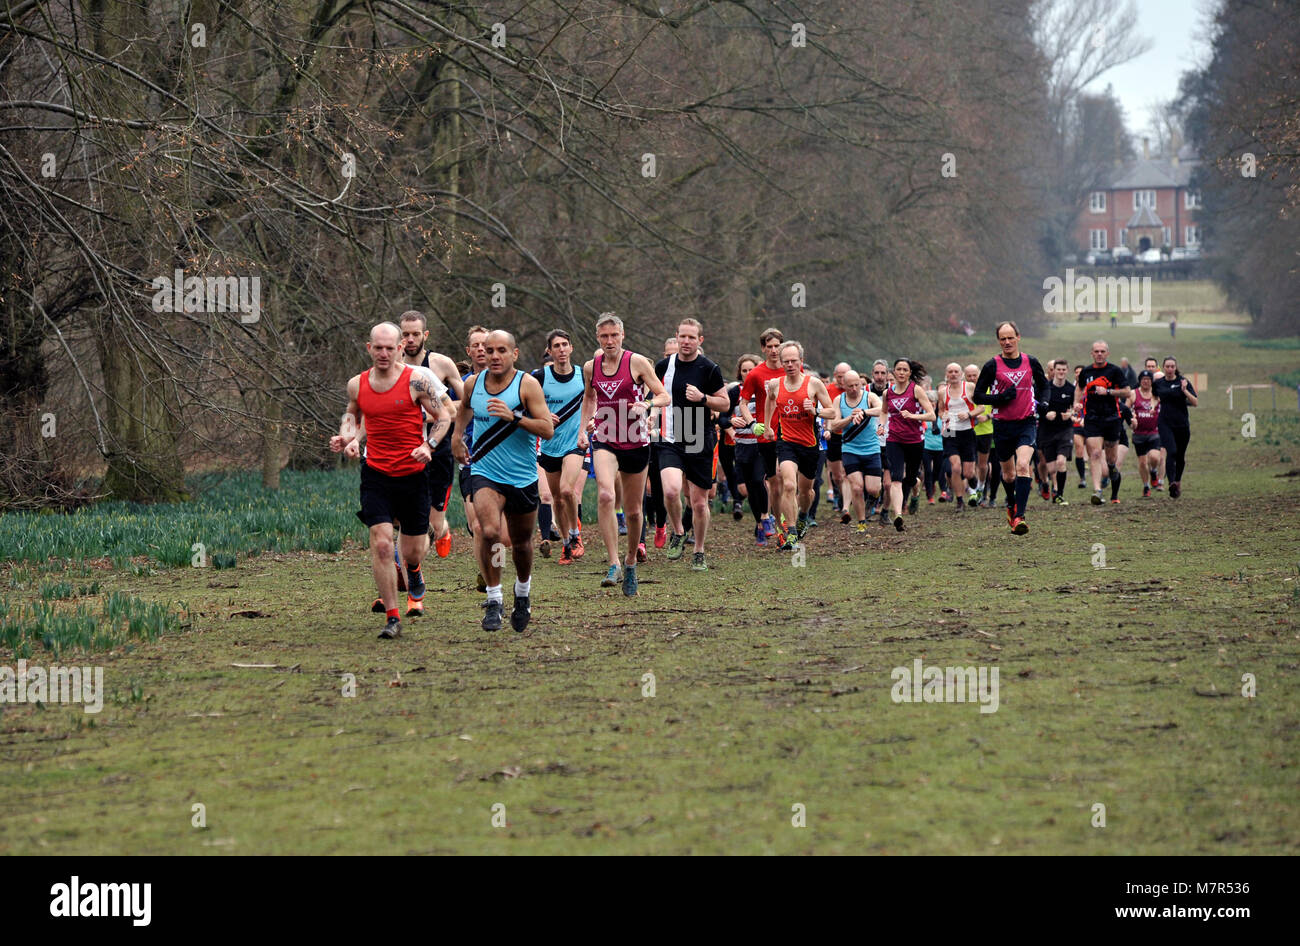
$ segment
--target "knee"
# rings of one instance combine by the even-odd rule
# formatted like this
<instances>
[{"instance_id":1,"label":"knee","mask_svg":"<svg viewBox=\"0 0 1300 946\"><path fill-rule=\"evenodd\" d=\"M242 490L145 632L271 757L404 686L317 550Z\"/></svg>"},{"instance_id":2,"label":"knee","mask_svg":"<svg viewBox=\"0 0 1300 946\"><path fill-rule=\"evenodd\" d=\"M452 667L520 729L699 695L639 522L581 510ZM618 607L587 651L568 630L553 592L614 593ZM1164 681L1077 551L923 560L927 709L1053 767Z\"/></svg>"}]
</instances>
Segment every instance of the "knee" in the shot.
<instances>
[{"instance_id":1,"label":"knee","mask_svg":"<svg viewBox=\"0 0 1300 946\"><path fill-rule=\"evenodd\" d=\"M604 487L598 488L598 503L603 506L607 505L611 505L615 502L616 494L614 488Z\"/></svg>"},{"instance_id":2,"label":"knee","mask_svg":"<svg viewBox=\"0 0 1300 946\"><path fill-rule=\"evenodd\" d=\"M374 554L383 558L390 558L394 555L395 544L391 536L376 536L371 538L371 547Z\"/></svg>"}]
</instances>

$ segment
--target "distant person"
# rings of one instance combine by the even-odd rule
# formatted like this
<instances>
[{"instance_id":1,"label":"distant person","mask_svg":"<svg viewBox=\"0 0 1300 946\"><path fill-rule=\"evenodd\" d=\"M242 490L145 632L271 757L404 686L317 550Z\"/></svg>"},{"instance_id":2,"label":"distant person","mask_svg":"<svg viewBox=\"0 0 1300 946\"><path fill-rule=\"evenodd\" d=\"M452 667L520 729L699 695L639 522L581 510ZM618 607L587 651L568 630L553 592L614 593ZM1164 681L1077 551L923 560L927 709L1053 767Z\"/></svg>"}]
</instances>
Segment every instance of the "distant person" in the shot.
<instances>
[{"instance_id":1,"label":"distant person","mask_svg":"<svg viewBox=\"0 0 1300 946\"><path fill-rule=\"evenodd\" d=\"M1136 372L1126 357L1120 359L1120 367L1124 374L1130 388L1136 388L1138 385L1138 377Z\"/></svg>"},{"instance_id":2,"label":"distant person","mask_svg":"<svg viewBox=\"0 0 1300 946\"><path fill-rule=\"evenodd\" d=\"M1171 317L1170 326L1171 338L1175 338L1176 336L1177 319L1176 316Z\"/></svg>"}]
</instances>

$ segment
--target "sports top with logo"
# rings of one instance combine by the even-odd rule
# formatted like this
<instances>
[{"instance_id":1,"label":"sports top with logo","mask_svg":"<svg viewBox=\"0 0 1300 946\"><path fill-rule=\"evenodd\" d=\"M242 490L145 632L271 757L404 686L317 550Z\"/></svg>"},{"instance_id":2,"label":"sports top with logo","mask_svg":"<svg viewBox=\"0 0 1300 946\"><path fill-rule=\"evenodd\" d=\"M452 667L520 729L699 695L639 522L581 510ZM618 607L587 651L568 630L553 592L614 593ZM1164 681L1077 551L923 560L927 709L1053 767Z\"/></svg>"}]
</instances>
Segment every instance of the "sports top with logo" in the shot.
<instances>
[{"instance_id":1,"label":"sports top with logo","mask_svg":"<svg viewBox=\"0 0 1300 946\"><path fill-rule=\"evenodd\" d=\"M850 425L841 429L843 453L861 456L872 456L880 454L880 445L877 430L877 416L867 416L860 424ZM846 418L852 415L853 411L859 408L865 410L870 406L867 393L864 389L857 404L849 405L847 393L842 394L835 400L841 418Z\"/></svg>"},{"instance_id":2,"label":"sports top with logo","mask_svg":"<svg viewBox=\"0 0 1300 946\"><path fill-rule=\"evenodd\" d=\"M556 425L553 438L541 442L540 454L552 457L560 457L576 449L581 421L581 404L585 390L581 370L574 369L566 376L557 376L553 365L547 365L533 373L541 383L549 411L565 419Z\"/></svg>"},{"instance_id":3,"label":"sports top with logo","mask_svg":"<svg viewBox=\"0 0 1300 946\"><path fill-rule=\"evenodd\" d=\"M1133 410L1135 419L1134 436L1146 436L1158 434L1160 403L1154 393L1148 400L1139 390L1135 395Z\"/></svg>"},{"instance_id":4,"label":"sports top with logo","mask_svg":"<svg viewBox=\"0 0 1300 946\"><path fill-rule=\"evenodd\" d=\"M485 389L488 376L486 369L477 376L470 398L470 403L478 433L476 451L472 465L473 474L502 485L521 488L529 486L537 481L535 437L518 425L502 438L500 432L508 429L510 423L488 413L487 402L492 398L499 398L513 411L522 411L521 385L525 373L516 369L513 377L500 393L492 394Z\"/></svg>"},{"instance_id":5,"label":"sports top with logo","mask_svg":"<svg viewBox=\"0 0 1300 946\"><path fill-rule=\"evenodd\" d=\"M1101 366L1089 365L1083 368L1077 380L1078 385L1085 389L1085 412L1088 421L1098 421L1115 420L1119 418L1118 399L1110 393L1111 389L1127 387L1127 380L1122 369L1115 365L1108 363Z\"/></svg>"},{"instance_id":6,"label":"sports top with logo","mask_svg":"<svg viewBox=\"0 0 1300 946\"><path fill-rule=\"evenodd\" d=\"M721 371L717 364L699 353L687 362L675 354L656 362L655 371L671 398L671 410L665 411L660 432L662 442L683 445L691 452L711 451L716 438L708 407L703 400L694 403L686 395L687 385L693 385L706 396L713 394L725 386Z\"/></svg>"},{"instance_id":7,"label":"sports top with logo","mask_svg":"<svg viewBox=\"0 0 1300 946\"><path fill-rule=\"evenodd\" d=\"M994 407L993 414L994 421L1018 421L1027 419L1035 415L1034 379L1029 357L1022 353L1017 359L1016 365L1009 365L1003 356L994 357L996 379L990 393L998 394L1014 390L1015 396L1011 403Z\"/></svg>"},{"instance_id":8,"label":"sports top with logo","mask_svg":"<svg viewBox=\"0 0 1300 946\"><path fill-rule=\"evenodd\" d=\"M896 392L892 385L888 386L884 395L888 410L888 441L899 443L921 443L924 439L923 422L904 418L900 412L921 413L920 403L915 396L915 382L909 381L903 392Z\"/></svg>"},{"instance_id":9,"label":"sports top with logo","mask_svg":"<svg viewBox=\"0 0 1300 946\"><path fill-rule=\"evenodd\" d=\"M436 447L434 447L432 453L434 457L451 456L451 449L450 445L451 437L445 434L440 440ZM428 369L432 372L430 365L431 352L426 351L421 362L421 367ZM458 399L457 398L454 390L444 387L444 391L453 402ZM426 423L425 433L427 438L433 425Z\"/></svg>"},{"instance_id":10,"label":"sports top with logo","mask_svg":"<svg viewBox=\"0 0 1300 946\"><path fill-rule=\"evenodd\" d=\"M357 400L366 429L366 465L389 476L406 476L425 471L425 462L411 457L411 452L424 442L424 415L420 405L411 399L410 386L412 367L404 366L396 383L388 391L376 392L371 388L368 370L361 373ZM435 396L441 398L440 384L435 384Z\"/></svg>"},{"instance_id":11,"label":"sports top with logo","mask_svg":"<svg viewBox=\"0 0 1300 946\"><path fill-rule=\"evenodd\" d=\"M593 440L613 449L630 450L646 446L649 442L648 425L644 417L632 421L628 414L628 405L642 399L641 387L633 379L630 366L632 352L624 350L616 373L607 376L603 368L603 354L598 354L593 361L592 385L596 393L595 428L593 434Z\"/></svg>"},{"instance_id":12,"label":"sports top with logo","mask_svg":"<svg viewBox=\"0 0 1300 946\"><path fill-rule=\"evenodd\" d=\"M811 375L805 373L803 380L798 388L792 392L788 390L784 376L777 383L777 405L773 416L780 419L779 434L781 440L807 447L818 447L818 441L812 415L805 411L804 403L810 396L810 387Z\"/></svg>"}]
</instances>

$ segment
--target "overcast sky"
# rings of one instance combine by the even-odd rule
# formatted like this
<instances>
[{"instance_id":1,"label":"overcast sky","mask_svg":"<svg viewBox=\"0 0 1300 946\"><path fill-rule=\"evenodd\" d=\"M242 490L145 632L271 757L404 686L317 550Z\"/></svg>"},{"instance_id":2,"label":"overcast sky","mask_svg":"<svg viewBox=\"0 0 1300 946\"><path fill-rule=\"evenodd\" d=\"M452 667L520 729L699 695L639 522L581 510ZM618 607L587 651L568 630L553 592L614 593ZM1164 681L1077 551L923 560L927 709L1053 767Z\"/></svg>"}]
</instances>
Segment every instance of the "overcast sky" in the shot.
<instances>
[{"instance_id":1,"label":"overcast sky","mask_svg":"<svg viewBox=\"0 0 1300 946\"><path fill-rule=\"evenodd\" d=\"M1218 8L1215 0L1138 0L1139 33L1153 41L1152 50L1126 64L1115 68L1088 87L1089 91L1103 91L1108 84L1112 86L1124 109L1128 127L1140 146L1140 138L1152 119L1151 106L1176 96L1181 73L1205 64L1209 54L1206 27L1209 17L1207 11Z\"/></svg>"}]
</instances>

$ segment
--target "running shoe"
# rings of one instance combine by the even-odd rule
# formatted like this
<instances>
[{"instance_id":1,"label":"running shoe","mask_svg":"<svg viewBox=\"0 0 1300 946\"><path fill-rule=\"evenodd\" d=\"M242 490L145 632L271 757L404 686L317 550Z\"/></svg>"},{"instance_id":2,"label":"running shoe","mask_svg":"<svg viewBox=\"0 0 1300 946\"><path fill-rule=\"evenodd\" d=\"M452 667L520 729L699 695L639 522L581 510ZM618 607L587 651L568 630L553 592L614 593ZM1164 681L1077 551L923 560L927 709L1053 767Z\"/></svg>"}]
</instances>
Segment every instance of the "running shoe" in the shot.
<instances>
[{"instance_id":1,"label":"running shoe","mask_svg":"<svg viewBox=\"0 0 1300 946\"><path fill-rule=\"evenodd\" d=\"M1051 493L1049 488L1045 483L1040 485L1040 490L1039 490L1041 498L1045 501L1050 501L1051 497Z\"/></svg>"},{"instance_id":2,"label":"running shoe","mask_svg":"<svg viewBox=\"0 0 1300 946\"><path fill-rule=\"evenodd\" d=\"M775 517L771 514L768 514L763 521L763 526L766 537L771 539L777 533Z\"/></svg>"},{"instance_id":3,"label":"running shoe","mask_svg":"<svg viewBox=\"0 0 1300 946\"><path fill-rule=\"evenodd\" d=\"M1171 499L1176 499L1180 497L1181 493L1181 486L1179 482L1173 482L1169 484L1168 494Z\"/></svg>"},{"instance_id":4,"label":"running shoe","mask_svg":"<svg viewBox=\"0 0 1300 946\"><path fill-rule=\"evenodd\" d=\"M390 617L385 626L378 635L378 639L395 639L399 637L401 633L401 625L400 620L396 617Z\"/></svg>"},{"instance_id":5,"label":"running shoe","mask_svg":"<svg viewBox=\"0 0 1300 946\"><path fill-rule=\"evenodd\" d=\"M684 551L684 536L674 533L671 537L668 544L666 555L668 560L675 560L680 559Z\"/></svg>"},{"instance_id":6,"label":"running shoe","mask_svg":"<svg viewBox=\"0 0 1300 946\"><path fill-rule=\"evenodd\" d=\"M566 542L563 547L561 554L558 560L558 564L564 565L573 563L574 559L571 553L571 547L570 543Z\"/></svg>"},{"instance_id":7,"label":"running shoe","mask_svg":"<svg viewBox=\"0 0 1300 946\"><path fill-rule=\"evenodd\" d=\"M452 543L451 531L450 527L442 537L435 540L434 545L436 553L440 558L447 558L451 552Z\"/></svg>"},{"instance_id":8,"label":"running shoe","mask_svg":"<svg viewBox=\"0 0 1300 946\"><path fill-rule=\"evenodd\" d=\"M1066 506L1070 504L1065 500L1063 495L1059 494L1054 497L1053 502L1055 505L1062 506Z\"/></svg>"},{"instance_id":9,"label":"running shoe","mask_svg":"<svg viewBox=\"0 0 1300 946\"><path fill-rule=\"evenodd\" d=\"M687 547L693 546L693 529L687 529L683 538L683 550Z\"/></svg>"},{"instance_id":10,"label":"running shoe","mask_svg":"<svg viewBox=\"0 0 1300 946\"><path fill-rule=\"evenodd\" d=\"M807 522L808 528L814 528L818 526L818 522L813 518L809 518Z\"/></svg>"},{"instance_id":11,"label":"running shoe","mask_svg":"<svg viewBox=\"0 0 1300 946\"><path fill-rule=\"evenodd\" d=\"M482 629L486 631L498 631L502 626L503 601L490 600L485 602L481 606L485 611L481 624Z\"/></svg>"},{"instance_id":12,"label":"running shoe","mask_svg":"<svg viewBox=\"0 0 1300 946\"><path fill-rule=\"evenodd\" d=\"M842 524L847 524L851 523L852 519L852 513L846 511L841 514L840 520Z\"/></svg>"},{"instance_id":13,"label":"running shoe","mask_svg":"<svg viewBox=\"0 0 1300 946\"><path fill-rule=\"evenodd\" d=\"M412 597L408 595L407 608L405 616L409 618L421 617L425 615L423 600Z\"/></svg>"},{"instance_id":14,"label":"running shoe","mask_svg":"<svg viewBox=\"0 0 1300 946\"><path fill-rule=\"evenodd\" d=\"M622 512L617 513L618 527L618 534L622 536L627 534L627 530L625 518L625 514Z\"/></svg>"},{"instance_id":15,"label":"running shoe","mask_svg":"<svg viewBox=\"0 0 1300 946\"><path fill-rule=\"evenodd\" d=\"M661 525L655 528L654 545L657 549L663 548L667 541L667 536L665 527Z\"/></svg>"},{"instance_id":16,"label":"running shoe","mask_svg":"<svg viewBox=\"0 0 1300 946\"><path fill-rule=\"evenodd\" d=\"M938 502L945 503L950 501L950 496L948 491L944 490L939 493Z\"/></svg>"},{"instance_id":17,"label":"running shoe","mask_svg":"<svg viewBox=\"0 0 1300 946\"><path fill-rule=\"evenodd\" d=\"M916 515L919 505L919 496L915 494L910 498L909 513L911 515Z\"/></svg>"},{"instance_id":18,"label":"running shoe","mask_svg":"<svg viewBox=\"0 0 1300 946\"><path fill-rule=\"evenodd\" d=\"M890 511L888 507L882 507L880 511L879 520L882 525L886 525L890 522L889 513Z\"/></svg>"},{"instance_id":19,"label":"running shoe","mask_svg":"<svg viewBox=\"0 0 1300 946\"><path fill-rule=\"evenodd\" d=\"M414 574L408 573L407 589L411 598L417 600L422 600L426 591L426 586L423 575L422 569Z\"/></svg>"},{"instance_id":20,"label":"running shoe","mask_svg":"<svg viewBox=\"0 0 1300 946\"><path fill-rule=\"evenodd\" d=\"M1090 501L1092 505L1102 505L1104 501L1103 499L1101 490L1097 490L1092 495Z\"/></svg>"},{"instance_id":21,"label":"running shoe","mask_svg":"<svg viewBox=\"0 0 1300 946\"><path fill-rule=\"evenodd\" d=\"M371 611L374 613L378 613L382 614L386 612L386 608L384 606L382 598L377 598L372 602Z\"/></svg>"},{"instance_id":22,"label":"running shoe","mask_svg":"<svg viewBox=\"0 0 1300 946\"><path fill-rule=\"evenodd\" d=\"M1109 474L1104 474L1101 481L1102 490L1109 486L1110 482L1110 478Z\"/></svg>"},{"instance_id":23,"label":"running shoe","mask_svg":"<svg viewBox=\"0 0 1300 946\"><path fill-rule=\"evenodd\" d=\"M788 535L783 529L776 534L776 545L779 550L784 550L792 544Z\"/></svg>"},{"instance_id":24,"label":"running shoe","mask_svg":"<svg viewBox=\"0 0 1300 946\"><path fill-rule=\"evenodd\" d=\"M547 538L543 538L538 546L538 550L543 557L548 558L550 557L551 549L551 541Z\"/></svg>"},{"instance_id":25,"label":"running shoe","mask_svg":"<svg viewBox=\"0 0 1300 946\"><path fill-rule=\"evenodd\" d=\"M601 587L613 587L619 584L622 579L621 569L619 565L615 564L611 564L608 568L607 573L601 583Z\"/></svg>"},{"instance_id":26,"label":"running shoe","mask_svg":"<svg viewBox=\"0 0 1300 946\"><path fill-rule=\"evenodd\" d=\"M963 497L958 496L956 500L956 509L961 512L964 508L964 504Z\"/></svg>"},{"instance_id":27,"label":"running shoe","mask_svg":"<svg viewBox=\"0 0 1300 946\"><path fill-rule=\"evenodd\" d=\"M526 629L531 615L530 596L520 596L516 594L511 614L511 624L514 631L521 632Z\"/></svg>"},{"instance_id":28,"label":"running shoe","mask_svg":"<svg viewBox=\"0 0 1300 946\"><path fill-rule=\"evenodd\" d=\"M810 521L806 518L799 518L796 523L795 535L797 541L804 538L810 526Z\"/></svg>"},{"instance_id":29,"label":"running shoe","mask_svg":"<svg viewBox=\"0 0 1300 946\"><path fill-rule=\"evenodd\" d=\"M1077 488L1081 489L1085 488L1085 481L1081 478L1077 484Z\"/></svg>"},{"instance_id":30,"label":"running shoe","mask_svg":"<svg viewBox=\"0 0 1300 946\"><path fill-rule=\"evenodd\" d=\"M1016 518L1015 510L1015 506L1007 506L1006 511L1007 519L1009 527L1014 526Z\"/></svg>"},{"instance_id":31,"label":"running shoe","mask_svg":"<svg viewBox=\"0 0 1300 946\"><path fill-rule=\"evenodd\" d=\"M867 524L866 519L858 522L856 529L857 533L867 533Z\"/></svg>"},{"instance_id":32,"label":"running shoe","mask_svg":"<svg viewBox=\"0 0 1300 946\"><path fill-rule=\"evenodd\" d=\"M895 517L893 521L894 526L898 532L903 532L905 529L903 517L900 515Z\"/></svg>"},{"instance_id":33,"label":"running shoe","mask_svg":"<svg viewBox=\"0 0 1300 946\"><path fill-rule=\"evenodd\" d=\"M732 513L734 521L740 521L743 517L743 506L741 502L738 501L733 503L732 508Z\"/></svg>"},{"instance_id":34,"label":"running shoe","mask_svg":"<svg viewBox=\"0 0 1300 946\"><path fill-rule=\"evenodd\" d=\"M699 572L707 571L708 567L706 562L705 553L697 551L693 555L691 570Z\"/></svg>"},{"instance_id":35,"label":"running shoe","mask_svg":"<svg viewBox=\"0 0 1300 946\"><path fill-rule=\"evenodd\" d=\"M1142 498L1150 498L1151 490L1150 486L1144 486L1143 489Z\"/></svg>"},{"instance_id":36,"label":"running shoe","mask_svg":"<svg viewBox=\"0 0 1300 946\"><path fill-rule=\"evenodd\" d=\"M1017 517L1012 524L1012 532L1017 535L1025 535L1029 531L1029 527L1023 518Z\"/></svg>"},{"instance_id":37,"label":"running shoe","mask_svg":"<svg viewBox=\"0 0 1300 946\"><path fill-rule=\"evenodd\" d=\"M1152 489L1156 491L1163 491L1164 487L1163 482L1157 479L1152 483Z\"/></svg>"},{"instance_id":38,"label":"running shoe","mask_svg":"<svg viewBox=\"0 0 1300 946\"><path fill-rule=\"evenodd\" d=\"M636 561L638 564L645 563L648 559L648 555L646 547L644 543L639 543L637 547L636 556Z\"/></svg>"},{"instance_id":39,"label":"running shoe","mask_svg":"<svg viewBox=\"0 0 1300 946\"><path fill-rule=\"evenodd\" d=\"M935 504L936 500L932 495L928 499L928 504L931 505ZM947 500L941 497L939 501L942 502L946 502Z\"/></svg>"},{"instance_id":40,"label":"running shoe","mask_svg":"<svg viewBox=\"0 0 1300 946\"><path fill-rule=\"evenodd\" d=\"M575 561L582 558L585 553L585 549L580 534L572 539L570 544L571 550L570 554Z\"/></svg>"},{"instance_id":41,"label":"running shoe","mask_svg":"<svg viewBox=\"0 0 1300 946\"><path fill-rule=\"evenodd\" d=\"M1114 505L1119 505L1122 501L1117 497L1110 499L1110 503Z\"/></svg>"},{"instance_id":42,"label":"running shoe","mask_svg":"<svg viewBox=\"0 0 1300 946\"><path fill-rule=\"evenodd\" d=\"M638 582L635 566L627 566L624 571L622 587L624 595L630 597L636 595L638 590Z\"/></svg>"},{"instance_id":43,"label":"running shoe","mask_svg":"<svg viewBox=\"0 0 1300 946\"><path fill-rule=\"evenodd\" d=\"M767 545L767 535L765 530L761 524L755 525L755 537L757 546L764 547Z\"/></svg>"}]
</instances>

